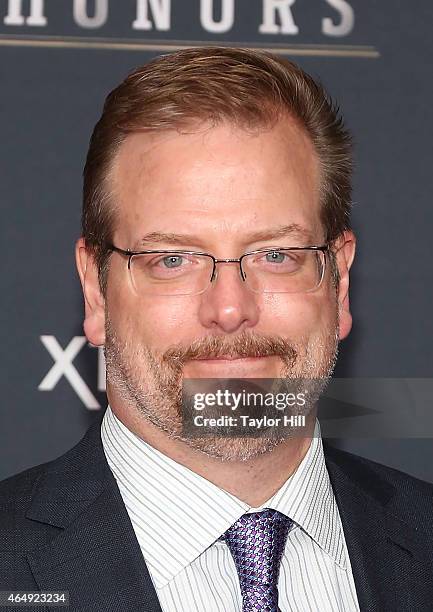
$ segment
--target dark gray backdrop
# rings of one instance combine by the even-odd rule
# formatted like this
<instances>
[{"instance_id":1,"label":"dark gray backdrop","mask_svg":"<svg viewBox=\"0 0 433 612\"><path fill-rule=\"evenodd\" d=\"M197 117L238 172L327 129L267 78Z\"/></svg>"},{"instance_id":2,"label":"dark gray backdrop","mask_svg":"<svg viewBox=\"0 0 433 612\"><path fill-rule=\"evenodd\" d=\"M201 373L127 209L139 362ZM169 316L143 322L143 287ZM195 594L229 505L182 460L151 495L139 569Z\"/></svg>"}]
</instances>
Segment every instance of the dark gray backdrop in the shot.
<instances>
[{"instance_id":1,"label":"dark gray backdrop","mask_svg":"<svg viewBox=\"0 0 433 612\"><path fill-rule=\"evenodd\" d=\"M99 409L107 405L103 388L103 364L97 349L87 346L82 329L83 304L74 261L74 244L80 232L81 174L90 132L99 115L104 97L131 69L157 54L194 41L276 48L322 81L339 103L357 144L353 220L358 239L357 259L353 267L351 297L354 325L350 338L342 342L337 377L385 377L416 385L416 378L432 379L432 204L433 170L432 133L432 41L433 7L430 0L296 0L263 29L264 13L279 3L263 0L171 0L170 18L156 10L170 3L126 0L86 2L68 0L0 1L1 128L2 144L1 250L2 338L0 432L0 478L61 454L79 439ZM433 481L432 429L426 425L424 438L378 436L341 438L336 444ZM141 29L135 29L131 26L138 15ZM62 354L68 346L69 358Z\"/></svg>"}]
</instances>

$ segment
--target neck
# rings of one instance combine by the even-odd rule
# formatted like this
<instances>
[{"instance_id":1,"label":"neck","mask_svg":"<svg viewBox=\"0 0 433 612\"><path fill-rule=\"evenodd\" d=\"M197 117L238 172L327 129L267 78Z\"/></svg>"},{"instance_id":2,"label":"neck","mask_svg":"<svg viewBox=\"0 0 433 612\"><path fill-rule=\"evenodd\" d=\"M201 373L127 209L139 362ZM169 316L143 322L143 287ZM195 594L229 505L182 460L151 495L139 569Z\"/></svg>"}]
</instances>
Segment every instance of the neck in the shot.
<instances>
[{"instance_id":1,"label":"neck","mask_svg":"<svg viewBox=\"0 0 433 612\"><path fill-rule=\"evenodd\" d=\"M294 473L307 452L311 442L311 438L314 427L314 417L309 420L308 437L295 437L287 439L271 450L246 461L223 461L217 458L210 457L201 452L190 447L182 441L172 439L165 433L138 415L136 410L126 406L121 402L109 398L111 409L118 419L131 431L153 447L167 456L240 499L252 507L258 507L268 500L280 488L290 475Z\"/></svg>"}]
</instances>

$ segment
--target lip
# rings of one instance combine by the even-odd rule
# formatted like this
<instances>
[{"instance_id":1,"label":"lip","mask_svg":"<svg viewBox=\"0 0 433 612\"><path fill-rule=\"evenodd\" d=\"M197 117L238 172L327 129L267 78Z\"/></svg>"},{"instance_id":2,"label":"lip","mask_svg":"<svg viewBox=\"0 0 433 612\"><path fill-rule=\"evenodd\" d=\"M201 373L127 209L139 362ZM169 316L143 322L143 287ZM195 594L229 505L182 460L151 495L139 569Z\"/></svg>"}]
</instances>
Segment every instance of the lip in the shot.
<instances>
[{"instance_id":1,"label":"lip","mask_svg":"<svg viewBox=\"0 0 433 612\"><path fill-rule=\"evenodd\" d=\"M220 356L222 357L204 358L198 358L193 361L197 361L214 362L229 361L246 362L251 361L255 361L263 359L266 359L266 356L252 357L244 357L224 356Z\"/></svg>"}]
</instances>

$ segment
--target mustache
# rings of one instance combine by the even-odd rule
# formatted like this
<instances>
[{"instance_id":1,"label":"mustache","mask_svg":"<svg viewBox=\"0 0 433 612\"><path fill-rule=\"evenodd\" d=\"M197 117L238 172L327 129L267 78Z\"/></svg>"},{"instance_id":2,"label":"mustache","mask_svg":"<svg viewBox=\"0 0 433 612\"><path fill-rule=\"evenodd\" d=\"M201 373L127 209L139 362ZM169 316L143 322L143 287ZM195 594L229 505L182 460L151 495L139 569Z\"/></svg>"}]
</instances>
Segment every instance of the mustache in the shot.
<instances>
[{"instance_id":1,"label":"mustache","mask_svg":"<svg viewBox=\"0 0 433 612\"><path fill-rule=\"evenodd\" d=\"M162 362L175 364L181 367L185 362L193 359L218 358L224 355L232 357L255 357L278 356L287 364L293 364L298 356L298 352L294 346L289 340L276 336L272 336L244 333L232 338L225 336L217 336L205 337L197 340L190 345L186 347L179 345L174 346L168 349L162 354Z\"/></svg>"}]
</instances>

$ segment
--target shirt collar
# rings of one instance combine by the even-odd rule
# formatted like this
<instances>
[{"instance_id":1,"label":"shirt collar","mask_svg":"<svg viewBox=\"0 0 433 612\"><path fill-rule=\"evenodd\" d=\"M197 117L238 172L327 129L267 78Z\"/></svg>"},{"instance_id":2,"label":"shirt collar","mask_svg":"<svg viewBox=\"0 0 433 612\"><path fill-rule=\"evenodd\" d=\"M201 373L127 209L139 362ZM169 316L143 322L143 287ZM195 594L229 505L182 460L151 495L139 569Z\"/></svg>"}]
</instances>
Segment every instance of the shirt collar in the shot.
<instances>
[{"instance_id":1,"label":"shirt collar","mask_svg":"<svg viewBox=\"0 0 433 612\"><path fill-rule=\"evenodd\" d=\"M101 426L101 435L104 451L109 465L117 482L146 562L150 567L155 584L160 589L211 545L245 512L259 510L266 507L275 509L287 515L317 543L341 567L345 568L345 557L341 523L325 463L318 421L312 443L298 468L272 497L258 508L254 508L206 479L157 450L129 430L114 414L108 405Z\"/></svg>"}]
</instances>

